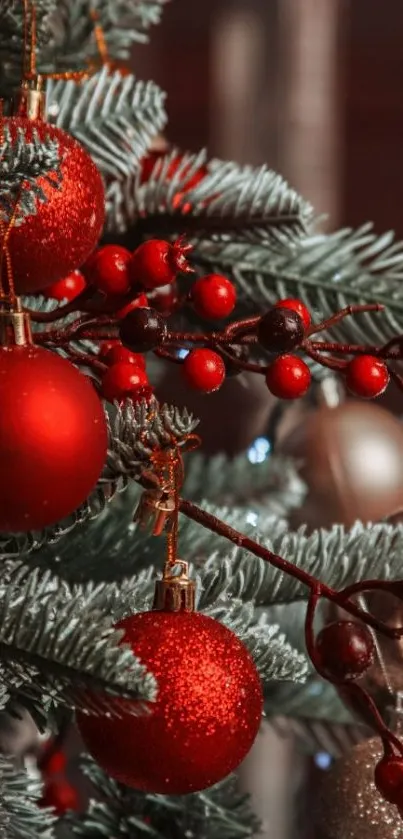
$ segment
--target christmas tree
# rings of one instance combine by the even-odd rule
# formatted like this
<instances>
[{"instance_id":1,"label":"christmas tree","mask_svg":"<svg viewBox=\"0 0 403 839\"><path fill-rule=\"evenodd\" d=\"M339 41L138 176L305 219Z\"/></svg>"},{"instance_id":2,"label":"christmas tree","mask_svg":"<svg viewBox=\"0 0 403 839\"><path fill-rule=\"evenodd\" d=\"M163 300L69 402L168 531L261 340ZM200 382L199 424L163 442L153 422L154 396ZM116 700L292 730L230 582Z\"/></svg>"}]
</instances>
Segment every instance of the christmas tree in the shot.
<instances>
[{"instance_id":1,"label":"christmas tree","mask_svg":"<svg viewBox=\"0 0 403 839\"><path fill-rule=\"evenodd\" d=\"M1 747L0 822L5 837L82 836L233 839L260 832L249 800L238 791L234 773L252 746L263 714L303 733L304 745L337 754L337 741L373 731L378 736L347 757L322 798L318 822L324 839L364 836L374 824L385 839L401 835L403 746L387 713L398 687L384 673L385 651L403 635L399 620L402 486L400 424L372 403L325 408L310 416L302 435L276 447L274 431L235 459L198 453L197 420L189 409L158 399L161 371L179 368L186 393L214 393L233 375L259 375L280 406L342 382L355 398L380 397L391 380L401 389L403 246L389 234L378 237L370 227L319 234L312 208L277 173L156 145L166 123L163 92L151 82L139 82L127 68L132 46L147 40L149 28L159 21L163 3L152 0L0 0L0 230L2 243L0 269L0 452L1 704L4 727L28 717L36 731L51 731L53 740L38 762L47 781L44 793L21 752ZM329 432L344 470L351 457L342 447L342 436L369 436L368 450L387 473L369 516L358 503L371 488L372 472L321 481L297 470L301 450L319 477L329 460ZM91 782L91 805L80 813L74 791L59 779L65 768L60 749L74 716L89 752L82 769ZM326 527L329 509L340 509L339 525ZM315 451L323 458L315 469Z\"/></svg>"}]
</instances>

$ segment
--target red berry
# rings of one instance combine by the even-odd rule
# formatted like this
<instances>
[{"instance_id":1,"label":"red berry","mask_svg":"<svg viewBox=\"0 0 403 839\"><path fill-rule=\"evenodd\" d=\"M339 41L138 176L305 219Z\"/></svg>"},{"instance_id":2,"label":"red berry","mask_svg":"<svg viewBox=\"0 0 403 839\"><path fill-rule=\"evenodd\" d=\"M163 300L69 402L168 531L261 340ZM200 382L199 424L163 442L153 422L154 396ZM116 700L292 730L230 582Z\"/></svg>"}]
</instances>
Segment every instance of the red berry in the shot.
<instances>
[{"instance_id":1,"label":"red berry","mask_svg":"<svg viewBox=\"0 0 403 839\"><path fill-rule=\"evenodd\" d=\"M65 300L70 301L76 298L86 287L86 283L83 274L77 270L71 273L66 277L46 288L43 293L46 297L60 301Z\"/></svg>"},{"instance_id":2,"label":"red berry","mask_svg":"<svg viewBox=\"0 0 403 839\"><path fill-rule=\"evenodd\" d=\"M228 317L234 309L236 302L236 291L235 287L226 277L216 274L211 274L197 280L194 284L191 291L191 296L196 313L205 319L222 319Z\"/></svg>"},{"instance_id":3,"label":"red berry","mask_svg":"<svg viewBox=\"0 0 403 839\"><path fill-rule=\"evenodd\" d=\"M375 768L375 783L378 790L385 800L400 807L403 807L403 758L396 756L384 756L378 763Z\"/></svg>"},{"instance_id":4,"label":"red berry","mask_svg":"<svg viewBox=\"0 0 403 839\"><path fill-rule=\"evenodd\" d=\"M368 355L362 355L356 357L349 362L346 368L346 385L350 392L357 396L370 399L381 395L386 389L389 383L390 378L388 369L386 365L381 359Z\"/></svg>"},{"instance_id":5,"label":"red berry","mask_svg":"<svg viewBox=\"0 0 403 839\"><path fill-rule=\"evenodd\" d=\"M119 344L109 349L109 350L105 355L101 354L105 363L111 366L122 362L134 365L144 370L146 369L146 363L145 359L141 354L132 352L128 349Z\"/></svg>"},{"instance_id":6,"label":"red berry","mask_svg":"<svg viewBox=\"0 0 403 839\"><path fill-rule=\"evenodd\" d=\"M72 785L66 782L59 781L57 782L52 782L46 785L44 790L44 794L40 802L40 806L44 808L53 808L59 817L70 810L77 810L79 806L79 800L78 793Z\"/></svg>"},{"instance_id":7,"label":"red berry","mask_svg":"<svg viewBox=\"0 0 403 839\"><path fill-rule=\"evenodd\" d=\"M118 337L117 339L108 341L101 341L99 344L100 349L99 356L102 361L111 349L117 346L121 346Z\"/></svg>"},{"instance_id":8,"label":"red berry","mask_svg":"<svg viewBox=\"0 0 403 839\"><path fill-rule=\"evenodd\" d=\"M126 398L135 398L142 395L142 390L149 387L148 378L144 370L127 362L120 362L110 367L103 376L101 386L101 395L109 402L120 401Z\"/></svg>"},{"instance_id":9,"label":"red berry","mask_svg":"<svg viewBox=\"0 0 403 839\"><path fill-rule=\"evenodd\" d=\"M128 303L123 307L116 312L116 317L120 319L124 318L130 312L138 308L145 308L149 307L147 296L143 293L142 293Z\"/></svg>"},{"instance_id":10,"label":"red berry","mask_svg":"<svg viewBox=\"0 0 403 839\"><path fill-rule=\"evenodd\" d=\"M222 358L216 353L208 349L196 349L190 352L183 363L183 372L188 383L193 389L208 393L218 390L224 381L225 377L225 365Z\"/></svg>"},{"instance_id":11,"label":"red berry","mask_svg":"<svg viewBox=\"0 0 403 839\"><path fill-rule=\"evenodd\" d=\"M287 299L280 300L275 304L274 308L286 308L290 309L294 311L299 315L303 322L305 329L308 329L311 323L311 314L307 308L300 300L292 298L285 298Z\"/></svg>"},{"instance_id":12,"label":"red berry","mask_svg":"<svg viewBox=\"0 0 403 839\"><path fill-rule=\"evenodd\" d=\"M67 761L65 753L59 750L52 753L51 750L48 756L45 754L41 761L41 767L45 774L52 775L59 774L63 773L66 767Z\"/></svg>"},{"instance_id":13,"label":"red berry","mask_svg":"<svg viewBox=\"0 0 403 839\"><path fill-rule=\"evenodd\" d=\"M271 393L277 397L283 399L293 399L303 397L308 390L311 382L311 374L309 368L305 362L297 356L287 354L278 357L268 368L266 374L266 383Z\"/></svg>"},{"instance_id":14,"label":"red berry","mask_svg":"<svg viewBox=\"0 0 403 839\"><path fill-rule=\"evenodd\" d=\"M131 253L126 248L116 245L106 245L95 252L89 259L83 268L83 272L88 284L94 286L98 291L102 291L107 295L113 296L126 295L130 289L130 285L128 271L128 267L131 257Z\"/></svg>"},{"instance_id":15,"label":"red berry","mask_svg":"<svg viewBox=\"0 0 403 839\"><path fill-rule=\"evenodd\" d=\"M373 638L368 628L364 625L351 621L338 621L324 627L318 635L316 642L316 650L322 667L325 673L338 680L344 681L357 679L369 668L373 661L375 650Z\"/></svg>"},{"instance_id":16,"label":"red berry","mask_svg":"<svg viewBox=\"0 0 403 839\"><path fill-rule=\"evenodd\" d=\"M170 285L156 289L148 294L146 299L158 312L166 316L170 315L175 309L179 299L178 292L177 283L175 282Z\"/></svg>"},{"instance_id":17,"label":"red berry","mask_svg":"<svg viewBox=\"0 0 403 839\"><path fill-rule=\"evenodd\" d=\"M149 290L170 284L175 281L178 271L188 273L193 271L187 261L187 254L193 248L181 239L172 244L166 241L153 239L145 242L136 249L132 255L129 265L129 275L131 284L135 286L140 285Z\"/></svg>"}]
</instances>

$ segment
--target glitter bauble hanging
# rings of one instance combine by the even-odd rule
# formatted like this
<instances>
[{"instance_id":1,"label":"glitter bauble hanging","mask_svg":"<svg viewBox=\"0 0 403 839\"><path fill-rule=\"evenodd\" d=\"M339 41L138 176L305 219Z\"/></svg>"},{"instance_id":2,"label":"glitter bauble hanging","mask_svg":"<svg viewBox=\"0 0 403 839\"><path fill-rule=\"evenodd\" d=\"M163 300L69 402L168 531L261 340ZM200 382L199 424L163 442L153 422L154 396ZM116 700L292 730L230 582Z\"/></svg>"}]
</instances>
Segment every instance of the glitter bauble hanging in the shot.
<instances>
[{"instance_id":1,"label":"glitter bauble hanging","mask_svg":"<svg viewBox=\"0 0 403 839\"><path fill-rule=\"evenodd\" d=\"M374 772L376 764L383 755L381 741L375 738L362 742L345 756L338 760L330 770L323 774L323 779L316 792L316 805L315 822L317 839L403 839L403 821L397 808L385 800L376 789L374 781Z\"/></svg>"},{"instance_id":2,"label":"glitter bauble hanging","mask_svg":"<svg viewBox=\"0 0 403 839\"><path fill-rule=\"evenodd\" d=\"M37 181L48 199L43 203L38 202L35 214L19 218L11 231L8 243L16 293L31 293L45 288L81 266L94 249L102 231L105 214L105 201L102 177L89 155L79 143L65 132L41 120L31 120L25 117L7 117L1 120L0 126L7 129L12 140L16 138L18 131L22 129L27 143L31 142L35 131L40 141L49 138L58 142L62 180L59 188L51 187L42 176Z\"/></svg>"}]
</instances>

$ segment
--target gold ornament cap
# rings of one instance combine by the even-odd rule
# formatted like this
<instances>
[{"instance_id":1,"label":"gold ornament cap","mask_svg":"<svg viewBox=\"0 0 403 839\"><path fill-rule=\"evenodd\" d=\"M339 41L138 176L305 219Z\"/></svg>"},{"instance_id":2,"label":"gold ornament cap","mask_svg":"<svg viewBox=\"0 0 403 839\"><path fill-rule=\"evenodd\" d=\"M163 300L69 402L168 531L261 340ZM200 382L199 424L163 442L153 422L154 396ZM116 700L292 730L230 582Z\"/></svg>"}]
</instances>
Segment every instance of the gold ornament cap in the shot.
<instances>
[{"instance_id":1,"label":"gold ornament cap","mask_svg":"<svg viewBox=\"0 0 403 839\"><path fill-rule=\"evenodd\" d=\"M45 119L46 97L44 87L44 79L39 75L32 80L25 80L22 84L18 96L16 104L16 115L20 117L24 117L32 121Z\"/></svg>"},{"instance_id":2,"label":"gold ornament cap","mask_svg":"<svg viewBox=\"0 0 403 839\"><path fill-rule=\"evenodd\" d=\"M22 310L21 304L17 297L17 301L12 305L3 302L0 309L0 346L5 347L33 345L30 315Z\"/></svg>"},{"instance_id":3,"label":"gold ornament cap","mask_svg":"<svg viewBox=\"0 0 403 839\"><path fill-rule=\"evenodd\" d=\"M182 561L178 559L174 565L166 564L162 579L156 582L153 610L162 611L178 612L183 611L190 612L195 610L195 597L196 589L195 582L189 578L188 571L188 563ZM176 568L179 573L175 573Z\"/></svg>"}]
</instances>

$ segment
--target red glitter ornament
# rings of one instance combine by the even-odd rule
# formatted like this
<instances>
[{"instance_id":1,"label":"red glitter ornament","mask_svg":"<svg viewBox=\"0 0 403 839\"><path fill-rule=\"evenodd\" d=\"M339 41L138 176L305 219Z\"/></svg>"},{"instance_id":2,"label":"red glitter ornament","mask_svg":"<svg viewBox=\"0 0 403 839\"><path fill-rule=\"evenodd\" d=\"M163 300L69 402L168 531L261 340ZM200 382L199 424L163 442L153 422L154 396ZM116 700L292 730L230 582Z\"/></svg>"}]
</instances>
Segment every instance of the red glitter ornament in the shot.
<instances>
[{"instance_id":1,"label":"red glitter ornament","mask_svg":"<svg viewBox=\"0 0 403 839\"><path fill-rule=\"evenodd\" d=\"M349 391L354 394L363 398L372 399L382 394L386 389L389 383L390 378L388 369L385 363L380 359L370 355L363 355L353 358L346 367L346 384Z\"/></svg>"},{"instance_id":2,"label":"red glitter ornament","mask_svg":"<svg viewBox=\"0 0 403 839\"><path fill-rule=\"evenodd\" d=\"M78 725L85 743L92 755L107 773L128 786L148 792L171 794L186 794L211 786L235 770L251 748L258 731L263 707L262 689L258 673L247 649L229 629L211 618L196 612L153 611L132 616L117 624L125 633L122 641L129 644L138 658L156 678L158 685L157 701L150 705L150 714L140 716L128 715L120 719L96 717L78 713Z\"/></svg>"},{"instance_id":3,"label":"red glitter ornament","mask_svg":"<svg viewBox=\"0 0 403 839\"><path fill-rule=\"evenodd\" d=\"M207 393L213 392L219 389L225 380L226 372L225 364L221 356L209 349L201 348L190 351L183 364L183 370L184 376L189 386L196 390Z\"/></svg>"},{"instance_id":4,"label":"red glitter ornament","mask_svg":"<svg viewBox=\"0 0 403 839\"><path fill-rule=\"evenodd\" d=\"M75 270L66 277L48 287L44 291L44 295L45 297L60 301L70 301L76 298L86 287L86 283L84 277L80 271Z\"/></svg>"},{"instance_id":5,"label":"red glitter ornament","mask_svg":"<svg viewBox=\"0 0 403 839\"><path fill-rule=\"evenodd\" d=\"M34 346L0 347L0 475L0 532L20 532L39 529L55 523L70 514L85 500L96 484L106 459L107 447L107 430L103 408L98 396L88 380L69 361L50 351Z\"/></svg>"},{"instance_id":6,"label":"red glitter ornament","mask_svg":"<svg viewBox=\"0 0 403 839\"><path fill-rule=\"evenodd\" d=\"M38 183L47 197L46 203L38 203L36 214L25 217L12 228L9 239L9 248L15 286L17 293L31 293L45 288L81 266L95 247L102 230L105 216L103 179L90 156L78 142L62 130L42 121L31 121L22 117L6 117L1 122L2 128L8 127L12 139L16 138L19 129L23 129L26 140L30 142L35 131L40 140L51 139L58 141L62 179L59 189L49 185L45 178L38 178Z\"/></svg>"}]
</instances>

